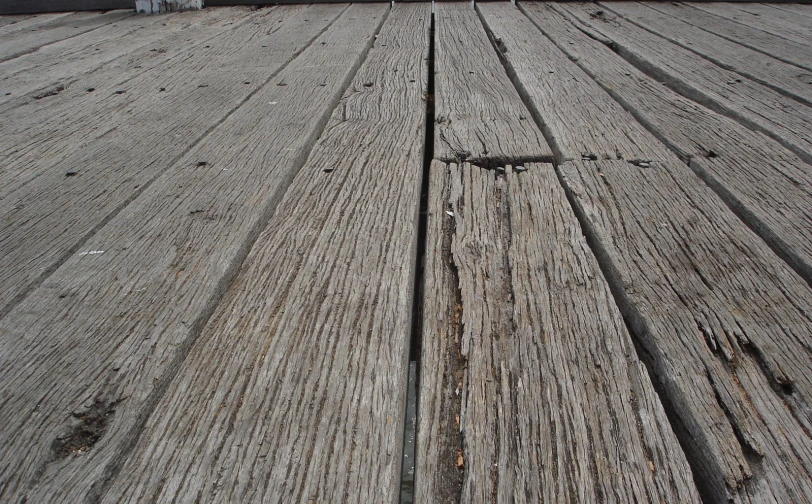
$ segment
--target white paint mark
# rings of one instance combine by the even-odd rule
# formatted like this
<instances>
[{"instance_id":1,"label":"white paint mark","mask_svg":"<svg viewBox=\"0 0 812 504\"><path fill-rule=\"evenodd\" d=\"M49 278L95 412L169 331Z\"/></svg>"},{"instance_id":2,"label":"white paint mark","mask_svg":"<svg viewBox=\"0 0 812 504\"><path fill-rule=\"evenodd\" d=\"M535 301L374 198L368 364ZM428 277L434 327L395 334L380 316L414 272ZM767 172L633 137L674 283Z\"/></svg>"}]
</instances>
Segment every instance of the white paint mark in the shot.
<instances>
[{"instance_id":1,"label":"white paint mark","mask_svg":"<svg viewBox=\"0 0 812 504\"><path fill-rule=\"evenodd\" d=\"M106 251L102 250L92 250L90 251L81 252L79 255L81 256L92 255L99 255L104 253Z\"/></svg>"},{"instance_id":2,"label":"white paint mark","mask_svg":"<svg viewBox=\"0 0 812 504\"><path fill-rule=\"evenodd\" d=\"M446 214L450 216L450 217L454 217L454 213L451 211L446 211Z\"/></svg>"},{"instance_id":3,"label":"white paint mark","mask_svg":"<svg viewBox=\"0 0 812 504\"><path fill-rule=\"evenodd\" d=\"M268 103L270 104L268 105L274 105L279 103L277 101L273 101Z\"/></svg>"}]
</instances>

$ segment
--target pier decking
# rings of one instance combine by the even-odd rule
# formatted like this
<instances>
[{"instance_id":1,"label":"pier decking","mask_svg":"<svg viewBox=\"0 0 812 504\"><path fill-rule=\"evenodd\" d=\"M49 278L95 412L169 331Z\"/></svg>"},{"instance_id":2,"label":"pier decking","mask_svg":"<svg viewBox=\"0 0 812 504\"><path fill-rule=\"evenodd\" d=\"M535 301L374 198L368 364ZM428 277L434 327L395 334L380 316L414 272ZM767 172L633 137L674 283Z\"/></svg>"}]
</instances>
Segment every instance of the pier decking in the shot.
<instances>
[{"instance_id":1,"label":"pier decking","mask_svg":"<svg viewBox=\"0 0 812 504\"><path fill-rule=\"evenodd\" d=\"M0 475L0 503L139 502L455 503L812 502L812 5L736 3L377 3L221 7L152 17L123 11L0 16Z\"/></svg>"}]
</instances>

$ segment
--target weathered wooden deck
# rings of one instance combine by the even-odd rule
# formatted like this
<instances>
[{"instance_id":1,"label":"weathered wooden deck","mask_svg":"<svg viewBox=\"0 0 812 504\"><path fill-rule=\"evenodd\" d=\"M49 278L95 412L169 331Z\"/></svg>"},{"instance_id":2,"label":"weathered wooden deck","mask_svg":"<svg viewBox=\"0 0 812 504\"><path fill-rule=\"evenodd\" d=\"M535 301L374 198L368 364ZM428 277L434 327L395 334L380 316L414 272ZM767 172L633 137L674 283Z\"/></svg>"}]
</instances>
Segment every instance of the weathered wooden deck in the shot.
<instances>
[{"instance_id":1,"label":"weathered wooden deck","mask_svg":"<svg viewBox=\"0 0 812 504\"><path fill-rule=\"evenodd\" d=\"M120 11L0 17L0 503L148 502L449 503L812 502L812 6L787 4L549 3L463 3L375 3L216 8L154 17ZM406 409L410 363L417 372L415 404Z\"/></svg>"}]
</instances>

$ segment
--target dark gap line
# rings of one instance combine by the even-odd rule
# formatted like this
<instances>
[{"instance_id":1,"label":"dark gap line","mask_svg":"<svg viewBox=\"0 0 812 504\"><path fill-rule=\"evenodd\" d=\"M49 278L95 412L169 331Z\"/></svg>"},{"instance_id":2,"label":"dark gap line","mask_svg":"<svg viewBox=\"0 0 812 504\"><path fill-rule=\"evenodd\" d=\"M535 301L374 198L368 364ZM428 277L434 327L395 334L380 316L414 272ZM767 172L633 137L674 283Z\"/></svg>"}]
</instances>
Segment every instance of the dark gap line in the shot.
<instances>
[{"instance_id":1,"label":"dark gap line","mask_svg":"<svg viewBox=\"0 0 812 504\"><path fill-rule=\"evenodd\" d=\"M408 375L402 457L400 495L399 500L400 504L412 504L414 500L417 444L417 424L420 386L419 375L423 340L425 280L425 268L430 171L434 150L435 109L434 105L435 81L434 77L435 69L434 59L435 49L435 18L432 11L430 20L429 50L427 58L427 81L423 160L414 273L411 328L409 354Z\"/></svg>"},{"instance_id":2,"label":"dark gap line","mask_svg":"<svg viewBox=\"0 0 812 504\"><path fill-rule=\"evenodd\" d=\"M593 254L625 323L637 355L644 364L664 411L690 466L694 481L703 503L725 502L729 499L723 482L713 481L712 474L721 474L720 469L696 441L690 429L677 412L686 410L678 407L658 371L658 367L654 357L644 344L653 340L645 320L624 290L622 278L613 263L608 253L602 245L596 232L564 179L560 166L567 161L561 150L511 64L500 50L495 41L495 37L477 8L484 27L512 83L555 154L555 172L560 185L564 191L572 211L578 221L585 239ZM519 9L544 37L554 44L529 16L519 4ZM689 417L687 423L693 423Z\"/></svg>"},{"instance_id":3,"label":"dark gap line","mask_svg":"<svg viewBox=\"0 0 812 504\"><path fill-rule=\"evenodd\" d=\"M767 244L769 248L812 287L812 267L785 241L779 236L720 182L704 168L702 158L686 154L643 115L613 89L599 81L591 70L579 60L569 58L625 110L631 114L646 130L654 136L690 168L701 181L710 188L741 221ZM623 49L611 43L601 42L643 73L659 81L661 77L670 80L654 71L648 63L635 62L622 55ZM566 49L559 44L528 16L527 16L538 30L550 40L558 49L567 54ZM682 93L666 82L672 90L688 99L713 110L702 100ZM602 42L575 24L567 17L568 22L594 40Z\"/></svg>"},{"instance_id":4,"label":"dark gap line","mask_svg":"<svg viewBox=\"0 0 812 504\"><path fill-rule=\"evenodd\" d=\"M693 22L682 20L687 24L706 32L724 39L732 43L742 46L803 70L812 71L812 67L803 66L803 64L786 59L785 57L769 53L765 50L754 45L751 45L743 41L732 38L729 36L714 32L700 25L694 24ZM693 7L690 7L702 13L732 22L746 28L762 32L763 34L782 39L783 41L797 44L797 42L775 34L741 23L729 18L715 14ZM671 15L658 10L653 5L652 8L662 14ZM690 6L689 1L682 4Z\"/></svg>"},{"instance_id":5,"label":"dark gap line","mask_svg":"<svg viewBox=\"0 0 812 504\"><path fill-rule=\"evenodd\" d=\"M102 479L94 485L88 495L89 503L99 503L120 472L125 461L137 444L148 420L178 374L184 361L192 350L214 312L239 274L250 251L261 233L268 225L276 210L277 205L307 160L312 149L324 131L334 110L349 87L359 68L365 60L389 14L387 10L350 71L308 137L298 157L293 160L290 172L280 183L276 193L261 210L261 216L248 234L238 252L221 278L205 307L192 324L188 335L180 347L168 370L156 383L153 391L145 402L145 407L138 413L132 429L126 435L125 440L114 462L104 469ZM348 4L338 15L281 67L266 79L263 84L251 96L263 88L277 75L286 68L334 24L352 5ZM240 107L249 99L244 100L234 110Z\"/></svg>"},{"instance_id":6,"label":"dark gap line","mask_svg":"<svg viewBox=\"0 0 812 504\"><path fill-rule=\"evenodd\" d=\"M812 102L809 100L761 79L744 71L715 59L707 55L701 53L687 45L683 45L676 41L663 35L652 29L650 29L632 19L626 17L617 12L610 7L611 3L595 3L626 21L663 39L665 42L676 45L692 52L702 58L726 70L731 71L769 88L789 98L812 107ZM799 66L799 71L802 70Z\"/></svg>"},{"instance_id":7,"label":"dark gap line","mask_svg":"<svg viewBox=\"0 0 812 504\"><path fill-rule=\"evenodd\" d=\"M783 35L766 30L762 27L753 26L742 22L736 19L727 17L723 15L701 9L695 6L690 2L683 1L679 4L686 6L696 9L696 10L705 14L723 19L727 21L732 22L749 29L756 30L768 35L779 38L792 43L800 43L795 40L787 37ZM743 10L739 10L743 14L748 14L752 15L753 13ZM735 7L739 9L739 5ZM756 14L756 16L760 16L760 14ZM759 52L763 52L760 49ZM701 29L708 31L703 28Z\"/></svg>"},{"instance_id":8,"label":"dark gap line","mask_svg":"<svg viewBox=\"0 0 812 504\"><path fill-rule=\"evenodd\" d=\"M39 287L93 237L122 211L134 201L167 172L163 170L145 182L135 191L95 226L81 237L77 242L53 263L49 266L23 290L15 296L7 306L0 309L0 320L12 311L29 295ZM345 8L323 29L273 73L259 86L236 105L178 154L171 159L167 165L170 169L209 135L212 131L223 123L234 113L262 89L277 75L281 72L319 37L345 12Z\"/></svg>"},{"instance_id":9,"label":"dark gap line","mask_svg":"<svg viewBox=\"0 0 812 504\"><path fill-rule=\"evenodd\" d=\"M520 156L516 157L504 156L499 157L483 157L461 158L439 157L433 158L439 161L449 164L461 164L466 163L490 170L502 167L509 165L514 166L529 163L554 163L554 156Z\"/></svg>"}]
</instances>

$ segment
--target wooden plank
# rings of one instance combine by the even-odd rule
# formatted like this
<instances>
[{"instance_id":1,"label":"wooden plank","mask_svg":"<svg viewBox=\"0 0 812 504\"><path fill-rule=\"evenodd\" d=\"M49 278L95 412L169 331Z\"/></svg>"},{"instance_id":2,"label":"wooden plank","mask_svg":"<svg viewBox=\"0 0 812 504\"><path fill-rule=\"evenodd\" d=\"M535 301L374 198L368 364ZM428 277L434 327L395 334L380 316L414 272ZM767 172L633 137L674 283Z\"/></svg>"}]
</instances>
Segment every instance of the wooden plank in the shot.
<instances>
[{"instance_id":1,"label":"wooden plank","mask_svg":"<svg viewBox=\"0 0 812 504\"><path fill-rule=\"evenodd\" d=\"M0 257L4 263L0 276L5 287L0 295L0 314L7 310L75 251L91 234L142 192L149 184L257 90L338 16L343 6L293 6L282 11L268 11L211 40L208 47L175 53L169 62L118 87L108 88L102 83L95 93L87 93L82 86L65 92L66 106L48 109L47 103L6 113L7 118L18 118L6 140L20 138L20 144L11 143L4 168L0 210L5 232L0 238ZM42 124L31 125L36 132L25 139L26 126L43 116ZM54 127L63 137L50 140ZM276 47L274 51L264 50L263 45ZM125 89L125 94L114 94L115 89Z\"/></svg>"},{"instance_id":2,"label":"wooden plank","mask_svg":"<svg viewBox=\"0 0 812 504\"><path fill-rule=\"evenodd\" d=\"M134 15L134 11L118 10L103 13L89 12L78 12L70 15L57 18L50 22L28 30L22 30L11 33L0 33L0 61L11 59L34 51L39 48L48 44L73 37Z\"/></svg>"},{"instance_id":3,"label":"wooden plank","mask_svg":"<svg viewBox=\"0 0 812 504\"><path fill-rule=\"evenodd\" d=\"M803 69L812 71L812 48L808 40L804 42L799 42L779 36L714 15L686 4L665 2L649 4L651 8L713 34Z\"/></svg>"},{"instance_id":4,"label":"wooden plank","mask_svg":"<svg viewBox=\"0 0 812 504\"><path fill-rule=\"evenodd\" d=\"M177 162L166 167L162 176L98 232L42 285L0 321L0 418L2 443L6 448L0 455L0 501L81 502L97 499L130 451L146 419L176 373L225 290L230 285L254 240L265 226L350 81L388 7L368 4L350 7L318 39ZM312 12L336 12L337 6L317 6ZM296 35L287 32L279 42L295 43Z\"/></svg>"},{"instance_id":5,"label":"wooden plank","mask_svg":"<svg viewBox=\"0 0 812 504\"><path fill-rule=\"evenodd\" d=\"M369 54L308 159L253 248L240 273L149 420L139 442L101 502L291 502L396 503L398 498L421 177L430 8L427 4L396 4Z\"/></svg>"},{"instance_id":6,"label":"wooden plank","mask_svg":"<svg viewBox=\"0 0 812 504\"><path fill-rule=\"evenodd\" d=\"M592 4L561 4L553 7L581 24L576 23L579 28L611 47L621 56L654 78L687 97L717 112L732 118L751 129L764 133L808 162L812 162L812 108L759 83L718 66L699 55L670 42L607 11L598 9Z\"/></svg>"},{"instance_id":7,"label":"wooden plank","mask_svg":"<svg viewBox=\"0 0 812 504\"><path fill-rule=\"evenodd\" d=\"M673 425L700 484L712 502L805 502L812 493L812 482L806 469L812 465L812 440L809 435L812 382L809 343L812 332L812 291L807 283L778 258L689 168L648 135L646 163L617 159L559 161L556 168L625 319L629 321L655 381L659 382ZM502 39L509 51L504 55L530 96L539 117L550 117L551 110L563 104L533 98L539 75L549 66L558 66L554 75L569 80L569 75L558 70L566 65L577 66L531 25L519 21L524 17L509 5L477 5L493 35ZM571 108L620 107L590 78L584 78L571 97ZM618 124L612 129L591 125L608 138L623 135L631 116L615 112L611 116ZM582 126L578 120L565 123L565 134L576 135ZM553 136L553 143L567 143ZM525 51L511 50L521 45Z\"/></svg>"},{"instance_id":8,"label":"wooden plank","mask_svg":"<svg viewBox=\"0 0 812 504\"><path fill-rule=\"evenodd\" d=\"M13 28L13 25L20 23L24 21L29 20L35 16L29 15L4 15L0 17L0 32L5 32L6 29L10 27Z\"/></svg>"},{"instance_id":9,"label":"wooden plank","mask_svg":"<svg viewBox=\"0 0 812 504\"><path fill-rule=\"evenodd\" d=\"M534 123L516 91L510 83L500 62L473 8L468 3L436 3L435 8L436 58L435 67L435 123L434 157L445 160L468 160L483 163L503 164L509 160L552 160L552 153L543 136Z\"/></svg>"},{"instance_id":10,"label":"wooden plank","mask_svg":"<svg viewBox=\"0 0 812 504\"><path fill-rule=\"evenodd\" d=\"M788 12L795 15L801 16L805 18L812 18L812 8L809 4L797 3L783 3L779 5L765 4L780 10Z\"/></svg>"},{"instance_id":11,"label":"wooden plank","mask_svg":"<svg viewBox=\"0 0 812 504\"><path fill-rule=\"evenodd\" d=\"M812 105L812 88L809 84L809 75L795 66L791 65L718 36L662 13L644 4L629 2L610 2L597 8L603 12L610 11L653 33L702 56L715 64L761 83L808 105Z\"/></svg>"},{"instance_id":12,"label":"wooden plank","mask_svg":"<svg viewBox=\"0 0 812 504\"><path fill-rule=\"evenodd\" d=\"M764 5L751 3L736 5L724 3L709 3L705 4L691 3L689 5L708 13L769 33L776 36L788 39L800 44L810 47L809 41L812 36L812 20L795 15Z\"/></svg>"},{"instance_id":13,"label":"wooden plank","mask_svg":"<svg viewBox=\"0 0 812 504\"><path fill-rule=\"evenodd\" d=\"M508 166L504 175L469 164L458 165L435 162L431 168L425 307L421 379L416 502L608 502L700 502L690 469L642 363L638 360L633 343L551 165L529 163L521 173Z\"/></svg>"},{"instance_id":14,"label":"wooden plank","mask_svg":"<svg viewBox=\"0 0 812 504\"><path fill-rule=\"evenodd\" d=\"M524 5L523 9L540 30L639 121L691 166L727 203L741 217L812 285L812 243L807 239L812 233L812 173L809 166L796 156L771 140L707 109L653 81L603 44L579 30L549 4L532 3Z\"/></svg>"},{"instance_id":15,"label":"wooden plank","mask_svg":"<svg viewBox=\"0 0 812 504\"><path fill-rule=\"evenodd\" d=\"M120 9L132 9L134 5L133 0L19 0L9 0L4 2L0 7L0 14L16 14L73 11L94 11Z\"/></svg>"},{"instance_id":16,"label":"wooden plank","mask_svg":"<svg viewBox=\"0 0 812 504\"><path fill-rule=\"evenodd\" d=\"M12 19L13 22L0 26L0 33L7 34L27 30L37 29L44 25L73 14L71 13L58 13L56 14L37 14L24 16L20 15L9 16L4 19Z\"/></svg>"}]
</instances>

